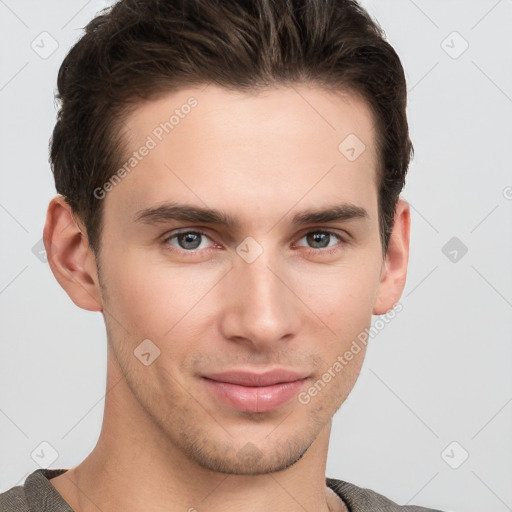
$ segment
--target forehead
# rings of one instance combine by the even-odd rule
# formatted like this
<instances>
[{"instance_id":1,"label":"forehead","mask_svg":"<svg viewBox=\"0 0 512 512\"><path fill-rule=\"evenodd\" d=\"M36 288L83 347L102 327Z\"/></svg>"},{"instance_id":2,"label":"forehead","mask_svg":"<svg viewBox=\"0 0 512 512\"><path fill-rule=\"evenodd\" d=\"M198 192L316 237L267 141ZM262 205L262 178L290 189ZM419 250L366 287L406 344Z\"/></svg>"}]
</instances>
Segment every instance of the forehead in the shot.
<instances>
[{"instance_id":1,"label":"forehead","mask_svg":"<svg viewBox=\"0 0 512 512\"><path fill-rule=\"evenodd\" d=\"M129 150L121 164L124 168L123 178L107 196L108 203L127 214L169 199L221 209L229 205L235 214L257 214L262 221L271 221L300 202L300 207L309 207L320 201L333 202L346 201L367 203L376 203L377 179L377 156L373 116L366 102L352 93L332 93L316 87L303 85L272 87L250 93L229 90L210 84L206 86L185 88L140 105L125 121L125 135Z\"/></svg>"}]
</instances>

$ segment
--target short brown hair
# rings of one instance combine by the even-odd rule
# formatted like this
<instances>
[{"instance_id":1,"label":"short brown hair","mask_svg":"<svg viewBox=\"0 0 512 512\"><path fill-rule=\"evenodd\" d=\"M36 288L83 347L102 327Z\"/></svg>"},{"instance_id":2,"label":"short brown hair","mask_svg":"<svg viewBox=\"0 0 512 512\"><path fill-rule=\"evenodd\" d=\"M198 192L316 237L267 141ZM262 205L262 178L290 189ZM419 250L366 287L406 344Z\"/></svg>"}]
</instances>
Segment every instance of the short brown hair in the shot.
<instances>
[{"instance_id":1,"label":"short brown hair","mask_svg":"<svg viewBox=\"0 0 512 512\"><path fill-rule=\"evenodd\" d=\"M355 0L122 0L103 11L87 25L83 37L70 49L59 70L57 99L61 102L50 145L50 159L57 189L85 225L91 247L98 255L102 221L102 202L92 192L108 181L121 163L125 148L122 133L122 123L131 110L144 100L150 100L188 85L215 83L228 89L251 91L271 85L297 83L313 83L330 90L358 93L365 99L374 114L377 130L377 145L379 156L379 225L383 254L387 251L397 200L403 187L413 148L409 137L406 113L406 81L400 60L379 26Z\"/></svg>"}]
</instances>

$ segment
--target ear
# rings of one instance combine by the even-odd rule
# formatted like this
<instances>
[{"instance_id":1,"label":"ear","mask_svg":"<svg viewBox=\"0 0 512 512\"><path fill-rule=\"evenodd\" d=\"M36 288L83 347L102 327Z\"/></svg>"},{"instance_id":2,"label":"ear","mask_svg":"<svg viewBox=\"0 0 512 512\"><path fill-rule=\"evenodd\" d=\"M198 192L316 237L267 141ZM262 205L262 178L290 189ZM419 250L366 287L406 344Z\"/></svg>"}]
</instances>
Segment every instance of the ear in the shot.
<instances>
[{"instance_id":1,"label":"ear","mask_svg":"<svg viewBox=\"0 0 512 512\"><path fill-rule=\"evenodd\" d=\"M404 199L399 199L395 211L393 228L381 274L381 279L377 294L377 299L373 311L373 315L382 315L389 311L400 298L405 286L409 253L410 229L410 208L408 203Z\"/></svg>"},{"instance_id":2,"label":"ear","mask_svg":"<svg viewBox=\"0 0 512 512\"><path fill-rule=\"evenodd\" d=\"M102 303L95 256L89 245L85 227L79 221L75 221L71 208L66 201L64 197L59 195L53 198L48 207L43 237L48 262L55 277L74 303L81 308L92 311L102 311Z\"/></svg>"}]
</instances>

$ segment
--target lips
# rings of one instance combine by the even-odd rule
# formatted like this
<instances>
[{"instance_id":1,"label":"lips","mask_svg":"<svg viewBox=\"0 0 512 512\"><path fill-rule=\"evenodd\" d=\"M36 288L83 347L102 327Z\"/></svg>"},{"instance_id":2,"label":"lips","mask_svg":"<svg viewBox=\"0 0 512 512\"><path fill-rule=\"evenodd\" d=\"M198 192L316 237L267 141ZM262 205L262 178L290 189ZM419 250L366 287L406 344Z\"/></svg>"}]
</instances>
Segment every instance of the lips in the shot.
<instances>
[{"instance_id":1,"label":"lips","mask_svg":"<svg viewBox=\"0 0 512 512\"><path fill-rule=\"evenodd\" d=\"M244 412L267 412L278 408L287 402L298 393L308 379L308 374L282 369L276 369L263 373L256 373L248 371L231 371L204 375L203 380L206 386L213 395L228 405Z\"/></svg>"}]
</instances>

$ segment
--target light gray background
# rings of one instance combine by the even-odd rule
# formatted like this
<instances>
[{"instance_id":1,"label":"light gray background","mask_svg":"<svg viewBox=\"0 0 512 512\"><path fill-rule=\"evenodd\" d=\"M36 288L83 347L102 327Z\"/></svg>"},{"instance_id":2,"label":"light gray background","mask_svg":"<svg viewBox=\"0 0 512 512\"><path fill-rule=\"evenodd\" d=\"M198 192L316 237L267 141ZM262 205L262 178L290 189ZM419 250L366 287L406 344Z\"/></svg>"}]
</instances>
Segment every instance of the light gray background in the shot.
<instances>
[{"instance_id":1,"label":"light gray background","mask_svg":"<svg viewBox=\"0 0 512 512\"><path fill-rule=\"evenodd\" d=\"M402 59L409 83L409 121L415 153L403 197L412 204L412 242L408 280L402 300L403 311L372 340L362 374L352 394L334 419L327 474L376 490L403 504L411 503L460 512L499 512L512 510L512 322L512 72L512 0L377 0L361 2L380 23ZM48 160L48 142L56 115L53 96L58 68L69 47L80 37L81 29L108 1L94 0L40 1L0 0L0 169L1 177L0 200L1 255L0 278L0 492L20 483L39 466L30 456L43 440L51 444L60 456L50 467L67 468L76 465L92 450L99 435L103 413L106 364L106 338L101 314L82 311L74 305L55 280L47 264L34 253L41 238L47 204L55 192ZM52 55L41 57L31 46L33 41L49 51L52 43L42 32L47 31L60 45ZM458 245L441 250L452 237ZM470 457L456 469L451 468L460 464L466 451ZM469 251L462 256L462 243Z\"/></svg>"}]
</instances>

